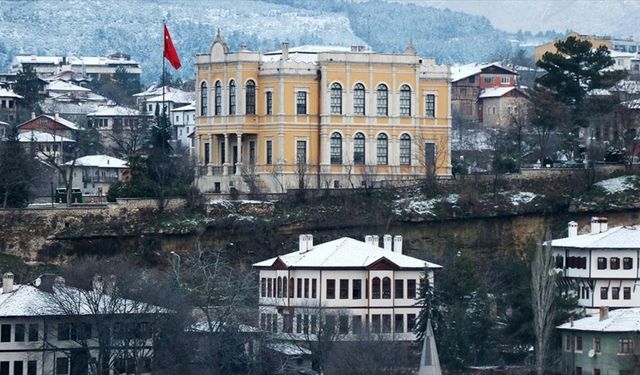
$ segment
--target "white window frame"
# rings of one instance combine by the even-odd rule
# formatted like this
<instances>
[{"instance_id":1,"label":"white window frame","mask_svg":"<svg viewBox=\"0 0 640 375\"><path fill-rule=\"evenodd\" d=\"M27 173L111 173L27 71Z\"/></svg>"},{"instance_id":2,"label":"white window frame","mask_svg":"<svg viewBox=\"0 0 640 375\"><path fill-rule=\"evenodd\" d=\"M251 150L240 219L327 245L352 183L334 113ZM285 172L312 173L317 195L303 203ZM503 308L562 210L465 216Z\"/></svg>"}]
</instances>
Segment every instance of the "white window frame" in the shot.
<instances>
[{"instance_id":1,"label":"white window frame","mask_svg":"<svg viewBox=\"0 0 640 375\"><path fill-rule=\"evenodd\" d=\"M434 119L438 118L438 106L439 100L437 91L423 91L422 103L423 107L422 116L425 118L430 119ZM427 95L433 95L434 97L434 115L433 117L427 116L426 109L426 101Z\"/></svg>"},{"instance_id":2,"label":"white window frame","mask_svg":"<svg viewBox=\"0 0 640 375\"><path fill-rule=\"evenodd\" d=\"M309 108L310 90L307 86L302 88L295 88L294 91L294 110L295 116L309 116ZM304 92L306 93L305 110L306 114L298 114L297 108L298 102L297 104L298 94L300 92Z\"/></svg>"}]
</instances>

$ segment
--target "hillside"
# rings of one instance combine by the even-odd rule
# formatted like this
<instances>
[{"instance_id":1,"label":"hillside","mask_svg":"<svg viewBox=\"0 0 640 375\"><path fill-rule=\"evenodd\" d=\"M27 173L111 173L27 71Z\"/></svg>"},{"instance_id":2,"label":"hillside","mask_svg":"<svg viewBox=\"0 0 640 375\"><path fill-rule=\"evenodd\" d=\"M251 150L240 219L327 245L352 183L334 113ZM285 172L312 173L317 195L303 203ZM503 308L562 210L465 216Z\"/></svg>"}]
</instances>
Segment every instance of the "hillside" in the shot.
<instances>
[{"instance_id":1,"label":"hillside","mask_svg":"<svg viewBox=\"0 0 640 375\"><path fill-rule=\"evenodd\" d=\"M420 54L435 57L442 63L484 60L506 45L506 36L492 27L487 19L462 13L408 4L392 4L378 1L353 3L328 0L320 3L316 2L291 0L279 1L219 0L214 2L202 0L173 0L143 1L139 0L110 2L102 0L73 0L9 1L0 1L0 59L0 70L6 70L15 54L58 54L103 55L118 51L128 53L143 64L143 80L147 83L157 80L161 69L161 21L166 18L184 67L179 74L184 78L192 78L194 55L208 50L218 27L233 50L245 42L250 49L269 50L278 47L281 41L288 40L292 45L309 44L347 45L358 44L370 45L374 50L394 52L402 51L411 37Z\"/></svg>"}]
</instances>

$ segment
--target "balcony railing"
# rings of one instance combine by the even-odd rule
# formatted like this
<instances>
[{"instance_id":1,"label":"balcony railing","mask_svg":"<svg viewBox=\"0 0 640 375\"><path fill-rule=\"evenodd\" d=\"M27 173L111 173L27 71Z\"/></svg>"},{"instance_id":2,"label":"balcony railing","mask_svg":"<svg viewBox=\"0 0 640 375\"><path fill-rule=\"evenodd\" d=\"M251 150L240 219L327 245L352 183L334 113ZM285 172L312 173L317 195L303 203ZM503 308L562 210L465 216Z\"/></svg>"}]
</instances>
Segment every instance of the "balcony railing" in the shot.
<instances>
[{"instance_id":1,"label":"balcony railing","mask_svg":"<svg viewBox=\"0 0 640 375\"><path fill-rule=\"evenodd\" d=\"M83 175L82 177L82 181L86 183L113 183L117 181L118 181L118 177L114 176L91 176Z\"/></svg>"}]
</instances>

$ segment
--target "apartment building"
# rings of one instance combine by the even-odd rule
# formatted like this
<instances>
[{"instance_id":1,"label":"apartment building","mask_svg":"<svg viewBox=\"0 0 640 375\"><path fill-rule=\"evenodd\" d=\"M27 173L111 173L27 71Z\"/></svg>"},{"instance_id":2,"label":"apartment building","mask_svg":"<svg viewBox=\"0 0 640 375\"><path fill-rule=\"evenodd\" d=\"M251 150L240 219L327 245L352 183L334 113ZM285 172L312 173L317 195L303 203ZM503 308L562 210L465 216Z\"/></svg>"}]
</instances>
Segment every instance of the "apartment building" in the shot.
<instances>
[{"instance_id":1,"label":"apartment building","mask_svg":"<svg viewBox=\"0 0 640 375\"><path fill-rule=\"evenodd\" d=\"M378 236L366 236L364 242L345 237L317 245L313 245L313 235L301 235L298 251L278 256L252 265L260 272L259 320L261 328L289 340L304 340L314 336L320 329L334 330L341 340L352 340L369 333L391 340L404 341L416 340L413 329L420 308L414 305L426 270L429 281L433 284L434 270L443 267L403 254L403 240L401 236L384 235L381 248Z\"/></svg>"},{"instance_id":2,"label":"apartment building","mask_svg":"<svg viewBox=\"0 0 640 375\"><path fill-rule=\"evenodd\" d=\"M442 176L450 176L450 74L447 66L437 65L434 59L419 57L411 45L401 54L374 53L362 47L303 46L291 48L284 42L281 50L263 53L250 51L244 48L232 53L218 32L209 53L196 55L196 132L194 136L199 175L198 184L201 190L227 192L232 188L247 190L244 180L248 174L257 177L263 191L279 192L290 188L311 187L335 188L357 186L378 181L420 177L430 170Z\"/></svg>"}]
</instances>

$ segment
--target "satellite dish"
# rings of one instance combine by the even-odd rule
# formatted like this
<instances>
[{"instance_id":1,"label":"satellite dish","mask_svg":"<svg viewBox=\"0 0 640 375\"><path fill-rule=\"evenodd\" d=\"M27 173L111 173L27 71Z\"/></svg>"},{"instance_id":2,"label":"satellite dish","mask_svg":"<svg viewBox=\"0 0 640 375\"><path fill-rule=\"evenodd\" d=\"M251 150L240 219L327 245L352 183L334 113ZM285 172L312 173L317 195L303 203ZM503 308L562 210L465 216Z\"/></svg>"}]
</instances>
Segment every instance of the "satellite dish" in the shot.
<instances>
[{"instance_id":1,"label":"satellite dish","mask_svg":"<svg viewBox=\"0 0 640 375\"><path fill-rule=\"evenodd\" d=\"M593 358L595 356L595 352L594 349L592 349L588 352L588 356L591 358Z\"/></svg>"},{"instance_id":2,"label":"satellite dish","mask_svg":"<svg viewBox=\"0 0 640 375\"><path fill-rule=\"evenodd\" d=\"M35 286L38 287L41 285L41 279L39 276L34 282Z\"/></svg>"}]
</instances>

